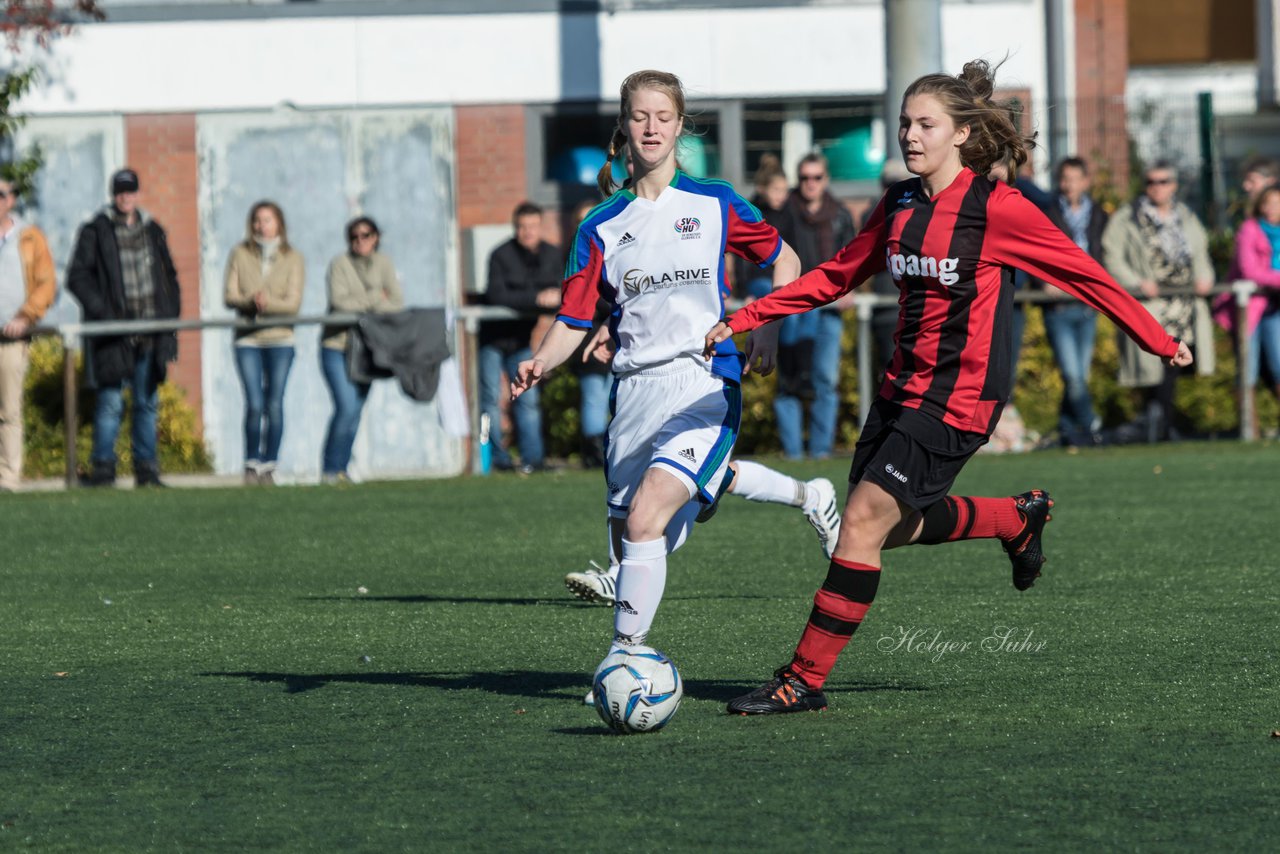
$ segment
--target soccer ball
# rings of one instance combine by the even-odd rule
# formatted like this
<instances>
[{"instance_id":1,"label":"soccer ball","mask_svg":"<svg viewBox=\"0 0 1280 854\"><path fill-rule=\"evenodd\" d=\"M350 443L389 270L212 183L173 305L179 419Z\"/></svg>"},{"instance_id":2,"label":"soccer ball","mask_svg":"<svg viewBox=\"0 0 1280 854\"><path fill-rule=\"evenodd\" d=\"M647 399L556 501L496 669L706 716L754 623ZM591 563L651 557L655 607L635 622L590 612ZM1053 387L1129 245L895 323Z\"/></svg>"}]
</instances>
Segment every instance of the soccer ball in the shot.
<instances>
[{"instance_id":1,"label":"soccer ball","mask_svg":"<svg viewBox=\"0 0 1280 854\"><path fill-rule=\"evenodd\" d=\"M605 723L617 732L626 734L657 731L668 723L677 710L683 695L682 680L674 664L664 655L651 647L639 646L612 652L599 664L593 679L594 704L597 712Z\"/></svg>"}]
</instances>

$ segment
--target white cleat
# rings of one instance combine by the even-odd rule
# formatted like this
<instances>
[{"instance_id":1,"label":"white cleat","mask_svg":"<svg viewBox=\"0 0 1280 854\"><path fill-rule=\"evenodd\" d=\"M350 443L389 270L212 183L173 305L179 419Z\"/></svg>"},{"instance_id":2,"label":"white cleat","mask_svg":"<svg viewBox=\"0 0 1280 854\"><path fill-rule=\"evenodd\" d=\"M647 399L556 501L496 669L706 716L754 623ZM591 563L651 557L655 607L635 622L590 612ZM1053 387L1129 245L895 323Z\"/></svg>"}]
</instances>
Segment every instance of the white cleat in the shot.
<instances>
[{"instance_id":1,"label":"white cleat","mask_svg":"<svg viewBox=\"0 0 1280 854\"><path fill-rule=\"evenodd\" d=\"M590 561L591 568L583 572L572 572L567 574L564 579L565 586L578 597L584 600L610 606L614 605L618 569L605 570L593 561Z\"/></svg>"},{"instance_id":2,"label":"white cleat","mask_svg":"<svg viewBox=\"0 0 1280 854\"><path fill-rule=\"evenodd\" d=\"M594 694L592 689L587 692L583 700L584 705L594 707Z\"/></svg>"},{"instance_id":3,"label":"white cleat","mask_svg":"<svg viewBox=\"0 0 1280 854\"><path fill-rule=\"evenodd\" d=\"M835 489L831 481L824 478L817 478L807 482L807 486L812 487L818 496L815 506L811 509L806 506L805 513L807 519L815 530L826 557L831 558L838 539L841 517L837 502Z\"/></svg>"}]
</instances>

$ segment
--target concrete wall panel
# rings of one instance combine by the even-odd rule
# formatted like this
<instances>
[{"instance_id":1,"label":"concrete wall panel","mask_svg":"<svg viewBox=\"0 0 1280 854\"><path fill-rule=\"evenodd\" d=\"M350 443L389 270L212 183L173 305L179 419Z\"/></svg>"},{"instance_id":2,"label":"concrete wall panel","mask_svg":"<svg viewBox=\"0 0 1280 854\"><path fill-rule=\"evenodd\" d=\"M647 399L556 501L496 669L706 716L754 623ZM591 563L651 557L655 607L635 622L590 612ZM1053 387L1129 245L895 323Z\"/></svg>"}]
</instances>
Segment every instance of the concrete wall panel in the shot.
<instances>
[{"instance_id":1,"label":"concrete wall panel","mask_svg":"<svg viewBox=\"0 0 1280 854\"><path fill-rule=\"evenodd\" d=\"M199 121L201 253L206 286L202 298L203 317L231 317L222 299L225 264L232 247L244 237L248 210L259 198L275 200L285 212L290 242L307 260L302 314L323 314L327 308L325 272L331 259L345 250L345 222L360 212L374 217L383 232L383 247L398 264L410 306L443 306L457 290L451 116L447 110L410 110L367 113L284 112L204 115ZM410 403L390 380L377 383L365 411L352 474L367 477L414 473L453 474L463 467L461 443L444 435L438 424L437 404ZM286 427L279 468L283 479L314 480L320 473L320 456L332 404L319 368L319 328L305 325L296 331L296 357L286 392ZM232 333L212 331L204 336L205 433L219 472L232 473L243 467L243 392L234 366Z\"/></svg>"}]
</instances>

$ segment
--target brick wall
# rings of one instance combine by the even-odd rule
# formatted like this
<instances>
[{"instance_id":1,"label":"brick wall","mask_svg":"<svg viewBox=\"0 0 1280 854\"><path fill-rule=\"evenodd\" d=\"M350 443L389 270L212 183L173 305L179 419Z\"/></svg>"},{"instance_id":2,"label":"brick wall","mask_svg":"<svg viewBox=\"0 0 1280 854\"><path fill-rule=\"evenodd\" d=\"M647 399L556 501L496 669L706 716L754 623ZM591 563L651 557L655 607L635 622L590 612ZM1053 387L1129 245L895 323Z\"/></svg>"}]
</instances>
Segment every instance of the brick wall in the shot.
<instances>
[{"instance_id":1,"label":"brick wall","mask_svg":"<svg viewBox=\"0 0 1280 854\"><path fill-rule=\"evenodd\" d=\"M1123 101L1129 64L1127 1L1123 0L1075 0L1076 38L1076 117L1078 153L1109 173L1108 177L1121 196L1127 195L1129 164L1127 120Z\"/></svg>"},{"instance_id":2,"label":"brick wall","mask_svg":"<svg viewBox=\"0 0 1280 854\"><path fill-rule=\"evenodd\" d=\"M200 317L200 249L198 214L196 140L196 119L195 114L127 115L125 125L128 164L138 172L141 188L140 203L165 229L181 287L181 317L195 319ZM199 331L179 332L179 359L170 369L169 378L183 390L196 415L197 428L202 430L201 336Z\"/></svg>"}]
</instances>

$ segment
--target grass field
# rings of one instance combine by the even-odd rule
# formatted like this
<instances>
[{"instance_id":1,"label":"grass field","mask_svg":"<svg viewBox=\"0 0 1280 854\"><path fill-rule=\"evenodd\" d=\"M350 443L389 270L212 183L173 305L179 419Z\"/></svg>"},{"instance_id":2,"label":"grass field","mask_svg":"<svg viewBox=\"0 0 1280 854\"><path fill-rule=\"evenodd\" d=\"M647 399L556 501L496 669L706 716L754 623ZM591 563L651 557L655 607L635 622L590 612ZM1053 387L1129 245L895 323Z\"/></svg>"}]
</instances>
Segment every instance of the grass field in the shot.
<instances>
[{"instance_id":1,"label":"grass field","mask_svg":"<svg viewBox=\"0 0 1280 854\"><path fill-rule=\"evenodd\" d=\"M826 565L799 512L730 499L674 558L652 642L676 660L686 681L685 703L668 729L652 736L612 736L580 699L609 638L610 612L568 598L560 577L601 554L600 476L585 473L313 488L83 492L5 497L0 632L0 850L192 850L197 849L584 851L631 850L1276 850L1280 837L1280 677L1276 644L1280 610L1280 448L1206 445L975 459L958 486L971 494L1007 494L1045 485L1059 502L1046 536L1046 576L1022 595L1011 587L1007 560L994 540L890 552L876 604L830 680L828 712L764 719L726 717L722 705L788 659ZM843 481L848 461L780 467ZM1006 627L1029 648L982 649Z\"/></svg>"}]
</instances>

